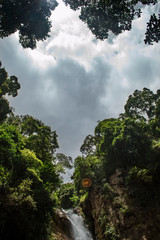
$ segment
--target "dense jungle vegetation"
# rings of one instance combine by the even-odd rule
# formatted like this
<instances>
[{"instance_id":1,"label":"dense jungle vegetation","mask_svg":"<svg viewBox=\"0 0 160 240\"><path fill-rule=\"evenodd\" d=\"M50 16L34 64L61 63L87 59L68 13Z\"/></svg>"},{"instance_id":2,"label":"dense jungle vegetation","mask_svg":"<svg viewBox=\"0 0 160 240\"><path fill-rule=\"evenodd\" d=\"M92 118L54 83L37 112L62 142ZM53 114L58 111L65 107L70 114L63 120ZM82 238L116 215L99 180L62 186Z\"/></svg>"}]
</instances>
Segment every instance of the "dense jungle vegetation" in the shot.
<instances>
[{"instance_id":1,"label":"dense jungle vegetation","mask_svg":"<svg viewBox=\"0 0 160 240\"><path fill-rule=\"evenodd\" d=\"M93 186L99 186L103 190L110 176L114 173L116 169L123 169L125 180L125 184L128 189L128 194L134 197L138 204L142 206L159 205L160 189L159 185L160 163L159 161L160 153L160 89L155 93L145 87L142 91L136 90L129 97L124 108L126 111L117 118L110 118L99 122L95 129L95 136L87 136L81 148L82 156L75 159L75 170L73 176L74 181L77 192L81 195L83 188L81 184L82 179L87 177L92 179Z\"/></svg>"}]
</instances>

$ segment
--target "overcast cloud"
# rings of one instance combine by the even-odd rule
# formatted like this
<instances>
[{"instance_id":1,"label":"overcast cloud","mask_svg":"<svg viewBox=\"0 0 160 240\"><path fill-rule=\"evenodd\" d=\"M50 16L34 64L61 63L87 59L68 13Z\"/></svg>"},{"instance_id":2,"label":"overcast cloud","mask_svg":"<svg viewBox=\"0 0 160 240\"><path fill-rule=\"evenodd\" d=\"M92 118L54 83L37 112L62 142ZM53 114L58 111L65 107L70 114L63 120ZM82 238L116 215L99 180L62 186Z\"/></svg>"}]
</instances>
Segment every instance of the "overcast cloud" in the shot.
<instances>
[{"instance_id":1,"label":"overcast cloud","mask_svg":"<svg viewBox=\"0 0 160 240\"><path fill-rule=\"evenodd\" d=\"M21 86L19 94L16 98L9 98L12 106L15 108L15 114L29 114L41 120L57 132L60 149L59 151L76 158L79 153L79 149L85 137L89 134L93 134L97 121L112 117L116 117L123 111L123 107L129 95L136 89L149 88L154 91L160 87L160 44L155 44L152 46L146 46L143 42L146 24L149 18L149 11L153 10L147 6L143 11L142 18L138 19L134 21L132 31L122 33L116 38L110 36L109 40L104 41L96 40L85 24L78 19L79 12L74 12L61 3L53 13L52 16L53 26L51 36L44 42L39 42L36 50L24 50L18 42L17 33L5 39L0 39L0 56L3 64L10 75L16 75L19 79Z\"/></svg>"}]
</instances>

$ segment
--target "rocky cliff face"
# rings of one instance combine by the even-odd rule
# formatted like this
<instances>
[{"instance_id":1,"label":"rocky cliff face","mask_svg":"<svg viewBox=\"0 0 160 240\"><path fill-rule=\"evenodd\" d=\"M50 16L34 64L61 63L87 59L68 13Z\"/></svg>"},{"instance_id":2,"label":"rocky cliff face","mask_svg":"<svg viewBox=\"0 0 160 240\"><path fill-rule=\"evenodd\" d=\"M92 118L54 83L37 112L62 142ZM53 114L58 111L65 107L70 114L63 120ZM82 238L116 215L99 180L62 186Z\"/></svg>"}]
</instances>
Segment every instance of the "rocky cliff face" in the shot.
<instances>
[{"instance_id":1,"label":"rocky cliff face","mask_svg":"<svg viewBox=\"0 0 160 240\"><path fill-rule=\"evenodd\" d=\"M54 220L52 224L52 227L53 231L52 236L54 240L73 240L72 233L72 229L71 224L65 213L61 210L57 209L57 210L54 216L53 215L53 220Z\"/></svg>"},{"instance_id":2,"label":"rocky cliff face","mask_svg":"<svg viewBox=\"0 0 160 240\"><path fill-rule=\"evenodd\" d=\"M111 176L108 183L104 184L103 189L94 187L94 188L90 190L88 199L82 204L82 208L84 213L88 219L92 222L93 220L92 230L94 229L96 239L101 240L156 240L160 239L160 209L155 206L151 208L138 206L132 198L128 194L124 184L121 170L117 169L115 173Z\"/></svg>"}]
</instances>

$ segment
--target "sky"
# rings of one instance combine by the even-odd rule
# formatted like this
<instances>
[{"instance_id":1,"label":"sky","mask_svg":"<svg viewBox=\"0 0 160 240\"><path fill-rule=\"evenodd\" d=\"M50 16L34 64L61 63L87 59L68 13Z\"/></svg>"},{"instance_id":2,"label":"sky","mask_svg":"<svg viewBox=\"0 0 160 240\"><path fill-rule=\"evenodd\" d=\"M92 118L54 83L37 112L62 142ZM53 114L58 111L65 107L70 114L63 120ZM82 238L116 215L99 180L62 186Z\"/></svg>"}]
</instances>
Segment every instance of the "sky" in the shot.
<instances>
[{"instance_id":1,"label":"sky","mask_svg":"<svg viewBox=\"0 0 160 240\"><path fill-rule=\"evenodd\" d=\"M144 44L144 36L147 22L151 12L160 8L159 4L153 7L145 7L142 13L142 17L133 21L132 30L124 32L117 37L110 35L109 39L104 41L97 40L83 22L79 18L79 11L73 11L59 0L59 5L52 13L51 19L52 23L51 36L44 41L39 42L35 50L27 49L23 49L18 40L18 32L6 38L0 40L0 57L3 65L9 74L17 76L21 85L18 96L14 98L9 97L10 105L15 108L15 114L23 115L28 114L43 121L47 125L57 132L60 149L58 151L74 158L80 155L79 149L88 134L93 134L98 121L112 117L117 117L120 113L124 112L123 108L128 97L136 89L142 90L145 86L155 92L160 86L160 43L155 43L150 46Z\"/></svg>"}]
</instances>

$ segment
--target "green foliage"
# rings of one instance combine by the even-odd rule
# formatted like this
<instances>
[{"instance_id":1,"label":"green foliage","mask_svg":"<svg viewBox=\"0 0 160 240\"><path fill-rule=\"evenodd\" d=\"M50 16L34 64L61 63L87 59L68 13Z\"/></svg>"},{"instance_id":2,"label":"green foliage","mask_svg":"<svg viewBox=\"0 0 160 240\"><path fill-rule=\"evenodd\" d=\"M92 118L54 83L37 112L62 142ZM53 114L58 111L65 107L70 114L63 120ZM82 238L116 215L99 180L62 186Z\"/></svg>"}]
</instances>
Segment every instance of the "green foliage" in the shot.
<instances>
[{"instance_id":1,"label":"green foliage","mask_svg":"<svg viewBox=\"0 0 160 240\"><path fill-rule=\"evenodd\" d=\"M53 155L56 149L57 147L58 149L57 135L55 131L52 131L50 127L45 125L43 122L28 115L23 116L19 117L20 123L20 128L22 135L26 136L26 147L34 151L39 159L40 159L44 162L48 160L53 160ZM14 120L13 118L13 122L14 124Z\"/></svg>"},{"instance_id":2,"label":"green foliage","mask_svg":"<svg viewBox=\"0 0 160 240\"><path fill-rule=\"evenodd\" d=\"M80 193L81 193L80 202L79 200L80 204L86 201L88 197L88 192L85 192L81 190Z\"/></svg>"},{"instance_id":3,"label":"green foliage","mask_svg":"<svg viewBox=\"0 0 160 240\"><path fill-rule=\"evenodd\" d=\"M82 185L82 180L85 178L89 178L93 181L91 182L94 183L94 181L98 181L101 176L101 162L97 157L89 155L87 158L81 157L80 156L76 158L74 164L75 170L73 174L73 178L74 180L75 186L78 192L79 193L81 189L85 189L84 188Z\"/></svg>"},{"instance_id":4,"label":"green foliage","mask_svg":"<svg viewBox=\"0 0 160 240\"><path fill-rule=\"evenodd\" d=\"M96 145L95 147L96 140L95 142L95 137L91 135L89 135L85 138L84 142L81 147L80 150L84 158L85 157L86 157L90 155L95 155L96 151Z\"/></svg>"},{"instance_id":5,"label":"green foliage","mask_svg":"<svg viewBox=\"0 0 160 240\"><path fill-rule=\"evenodd\" d=\"M149 138L147 138L146 129L145 130L146 125L142 122L138 123L135 119L127 118L123 120L117 119L108 119L104 120L98 124L95 130L95 134L98 140L97 149L97 154L102 157L103 168L107 175L112 174L116 168L126 168L131 165L135 164L138 161L142 161L144 157L142 150L149 146L150 142Z\"/></svg>"},{"instance_id":6,"label":"green foliage","mask_svg":"<svg viewBox=\"0 0 160 240\"><path fill-rule=\"evenodd\" d=\"M3 188L4 188L4 187L8 182L8 181L10 178L10 171L9 173L8 169L6 169L1 163L0 166L0 187Z\"/></svg>"},{"instance_id":7,"label":"green foliage","mask_svg":"<svg viewBox=\"0 0 160 240\"><path fill-rule=\"evenodd\" d=\"M130 1L124 0L86 0L88 1L82 0L63 0L65 4L70 6L74 10L81 9L80 16L79 16L81 20L87 24L89 28L96 37L97 38L103 40L107 38L111 32L117 35L127 30L131 30L132 26L132 22L137 16L137 18L141 17L142 7L137 8L137 3L140 2L144 5L155 4L157 3L157 0L149 0L145 1L143 0L139 1L135 0ZM150 19L149 23L147 25L147 29L146 34L145 43L152 44L155 40L157 43L160 39L159 20L154 13Z\"/></svg>"},{"instance_id":8,"label":"green foliage","mask_svg":"<svg viewBox=\"0 0 160 240\"><path fill-rule=\"evenodd\" d=\"M21 180L23 181L16 187L9 190L11 191L9 197L10 205L17 206L21 208L23 208L23 206L36 210L36 203L33 198L33 191L31 190L32 180L28 178L28 179Z\"/></svg>"},{"instance_id":9,"label":"green foliage","mask_svg":"<svg viewBox=\"0 0 160 240\"><path fill-rule=\"evenodd\" d=\"M67 209L77 206L77 205L79 201L79 197L77 195L74 184L72 183L66 183L68 184L63 184L59 190L58 192L60 201L61 203L61 207L65 209Z\"/></svg>"},{"instance_id":10,"label":"green foliage","mask_svg":"<svg viewBox=\"0 0 160 240\"><path fill-rule=\"evenodd\" d=\"M153 42L157 42L157 44L160 40L160 15L159 13L158 17L154 14L152 14L148 23L147 24L147 29L145 34L146 36L145 35L145 40L144 40L146 44L153 45Z\"/></svg>"},{"instance_id":11,"label":"green foliage","mask_svg":"<svg viewBox=\"0 0 160 240\"><path fill-rule=\"evenodd\" d=\"M102 188L102 192L106 195L111 199L113 199L115 194L114 190L113 189L110 185L109 183L105 183Z\"/></svg>"},{"instance_id":12,"label":"green foliage","mask_svg":"<svg viewBox=\"0 0 160 240\"><path fill-rule=\"evenodd\" d=\"M111 225L108 223L107 225L106 223L105 230L104 234L106 238L106 239L113 240L118 240L119 238L119 236L116 232L115 227Z\"/></svg>"},{"instance_id":13,"label":"green foliage","mask_svg":"<svg viewBox=\"0 0 160 240\"><path fill-rule=\"evenodd\" d=\"M51 21L50 23L49 18L51 15L51 11L55 9L57 5L58 5L56 0L43 0L39 1L35 0L30 1L26 0L6 0L1 2L1 15L0 36L1 38L6 37L15 32L18 30L19 32L19 40L21 44L24 48L30 47L32 49L36 47L36 45L37 41L46 39L49 35L48 34L50 31L51 25Z\"/></svg>"},{"instance_id":14,"label":"green foliage","mask_svg":"<svg viewBox=\"0 0 160 240\"><path fill-rule=\"evenodd\" d=\"M35 153L28 149L23 149L22 151L21 149L22 158L25 159L27 167L31 167L35 169L35 170L43 165L42 161L41 161L36 157Z\"/></svg>"},{"instance_id":15,"label":"green foliage","mask_svg":"<svg viewBox=\"0 0 160 240\"><path fill-rule=\"evenodd\" d=\"M69 156L68 158L65 154L61 153L57 153L56 155L56 159L60 165L61 164L64 168L65 167L69 169L72 169L73 165L72 164L72 158Z\"/></svg>"},{"instance_id":16,"label":"green foliage","mask_svg":"<svg viewBox=\"0 0 160 240\"><path fill-rule=\"evenodd\" d=\"M17 91L20 87L20 83L19 85L18 81L17 77L13 76L12 75L9 79L8 76L8 74L5 69L6 68L2 68L2 64L0 61L0 97L1 97L7 94L10 95L14 96L13 97L17 96Z\"/></svg>"},{"instance_id":17,"label":"green foliage","mask_svg":"<svg viewBox=\"0 0 160 240\"><path fill-rule=\"evenodd\" d=\"M55 167L53 160L55 159L54 154L57 144L57 135L50 128L46 126L40 121L28 116L26 117L15 117L13 116L8 119L7 123L3 123L0 127L0 210L1 214L0 219L0 239L9 240L14 238L18 240L22 239L27 240L45 239L48 240L50 228L50 221L53 209L58 202L53 196L54 195L53 190L55 191L59 186L61 181ZM39 148L38 143L41 144L41 152L37 153ZM32 135L34 140L32 147L31 142ZM39 136L35 140L34 136ZM42 147L42 141L44 145Z\"/></svg>"},{"instance_id":18,"label":"green foliage","mask_svg":"<svg viewBox=\"0 0 160 240\"><path fill-rule=\"evenodd\" d=\"M8 73L6 72L5 68L2 68L2 64L0 61L0 123L1 123L7 118L7 114L11 113L12 111L9 105L9 103L7 99L5 98L6 94L11 95L13 97L17 96L18 92L17 94L18 89L20 89L20 83L19 85L17 77L14 76L8 77Z\"/></svg>"},{"instance_id":19,"label":"green foliage","mask_svg":"<svg viewBox=\"0 0 160 240\"><path fill-rule=\"evenodd\" d=\"M61 181L59 175L60 173L57 165L60 164L55 162L56 157L54 156L55 152L58 147L57 135L55 131L52 131L50 127L45 125L43 122L28 115L24 115L26 116L10 116L7 121L9 124L13 124L20 131L23 136L24 141L26 149L30 149L30 153L28 157L28 161L30 161L30 159L31 153L35 152L35 156L32 155L32 157L37 157L35 158L39 159L39 163L42 162L40 167L39 170L39 175L42 180L44 185L47 190L51 192L51 191L55 190L56 187L60 185ZM30 176L31 174L33 178L36 176L33 171L30 171ZM38 161L33 161L38 164ZM25 152L22 153L29 153L29 152Z\"/></svg>"},{"instance_id":20,"label":"green foliage","mask_svg":"<svg viewBox=\"0 0 160 240\"><path fill-rule=\"evenodd\" d=\"M59 208L61 206L60 203L61 205L60 201L58 191L53 191L51 194L51 200L53 201L55 208Z\"/></svg>"},{"instance_id":21,"label":"green foliage","mask_svg":"<svg viewBox=\"0 0 160 240\"><path fill-rule=\"evenodd\" d=\"M159 126L160 118L160 89L155 93L145 87L142 91L136 90L129 97L124 108L125 112L118 118L112 118L103 120L98 123L95 129L95 136L92 138L86 138L87 141L83 144L81 148L85 153L83 157L77 157L75 160L75 170L73 176L75 182L75 186L79 194L83 196L83 188L81 184L83 178L91 178L93 185L99 186L103 194L115 198L114 193L107 182L112 174L118 169L122 169L125 186L128 188L128 195L134 198L135 201L142 206L159 205L160 203L159 177L160 173L160 124ZM94 155L90 154L90 147L95 146L95 151ZM92 140L92 139L94 139L94 145Z\"/></svg>"},{"instance_id":22,"label":"green foliage","mask_svg":"<svg viewBox=\"0 0 160 240\"><path fill-rule=\"evenodd\" d=\"M144 163L150 161L150 155L153 154L152 144L152 140L155 139L155 135L159 136L159 126L158 122L159 116L157 113L157 109L159 108L159 89L156 94L155 94L148 89L144 88L142 92L137 90L129 97L125 106L125 113L120 115L120 119L107 119L102 121L96 126L95 131L96 140L97 148L97 154L102 157L103 166L105 171L109 175L114 172L115 168L124 168L126 169L138 164L139 167L143 167Z\"/></svg>"},{"instance_id":23,"label":"green foliage","mask_svg":"<svg viewBox=\"0 0 160 240\"><path fill-rule=\"evenodd\" d=\"M6 168L10 169L13 167L13 163L16 157L19 153L21 149L24 145L23 139L21 135L16 129L15 127L10 125L4 124L0 126L0 164L3 164Z\"/></svg>"},{"instance_id":24,"label":"green foliage","mask_svg":"<svg viewBox=\"0 0 160 240\"><path fill-rule=\"evenodd\" d=\"M106 212L103 210L101 210L98 220L98 222L103 230L104 228L105 230L106 223L107 225L108 218Z\"/></svg>"},{"instance_id":25,"label":"green foliage","mask_svg":"<svg viewBox=\"0 0 160 240\"><path fill-rule=\"evenodd\" d=\"M103 208L100 213L100 215L98 219L98 222L104 234L105 238L105 239L110 240L117 240L119 239L119 235L118 235L114 226L110 224L109 224L108 220L109 222L106 211Z\"/></svg>"},{"instance_id":26,"label":"green foliage","mask_svg":"<svg viewBox=\"0 0 160 240\"><path fill-rule=\"evenodd\" d=\"M139 185L147 183L148 185L148 183L152 183L153 178L150 172L151 172L150 170L146 169L140 169L135 166L129 170L128 177L127 176L128 183L136 185Z\"/></svg>"},{"instance_id":27,"label":"green foliage","mask_svg":"<svg viewBox=\"0 0 160 240\"><path fill-rule=\"evenodd\" d=\"M160 96L158 90L156 94L155 94L150 90L146 88L144 88L143 91L135 90L133 94L131 95L130 95L124 108L125 108L125 115L128 117L145 120L145 119L150 120L155 117L157 110L156 108L158 107L160 98Z\"/></svg>"},{"instance_id":28,"label":"green foliage","mask_svg":"<svg viewBox=\"0 0 160 240\"><path fill-rule=\"evenodd\" d=\"M152 148L158 151L160 150L160 139L156 140L158 141L154 140L153 140L152 144Z\"/></svg>"},{"instance_id":29,"label":"green foliage","mask_svg":"<svg viewBox=\"0 0 160 240\"><path fill-rule=\"evenodd\" d=\"M1 239L12 239L16 237L16 239L21 239L22 236L23 238L24 239L32 239L32 237L29 237L29 234L28 229L30 232L30 234L34 234L33 231L30 220L31 221L33 221L34 212L38 210L37 209L36 203L33 197L32 182L30 179L24 179L20 184L13 188L8 185L3 188L1 188L0 203L0 209L1 213L0 220L1 231L0 236L1 234Z\"/></svg>"},{"instance_id":30,"label":"green foliage","mask_svg":"<svg viewBox=\"0 0 160 240\"><path fill-rule=\"evenodd\" d=\"M42 168L40 170L40 175L45 187L45 189L46 189L51 192L56 189L56 188L60 186L61 180L59 176L56 171L56 168L55 168L53 163L51 162L49 163L47 163L43 164Z\"/></svg>"},{"instance_id":31,"label":"green foliage","mask_svg":"<svg viewBox=\"0 0 160 240\"><path fill-rule=\"evenodd\" d=\"M70 197L71 202L73 203L73 207L79 206L78 205L78 204L80 201L78 196L76 195L72 195L74 196Z\"/></svg>"},{"instance_id":32,"label":"green foliage","mask_svg":"<svg viewBox=\"0 0 160 240\"><path fill-rule=\"evenodd\" d=\"M103 144L105 140L106 142L107 140L106 144L109 148L109 146L112 142L114 138L115 135L116 137L120 130L121 121L118 119L110 118L112 119L106 119L98 123L98 124L95 129L95 133L97 145L97 152L99 156L102 156L104 151L103 152L104 146ZM107 138L104 137L107 136Z\"/></svg>"}]
</instances>

